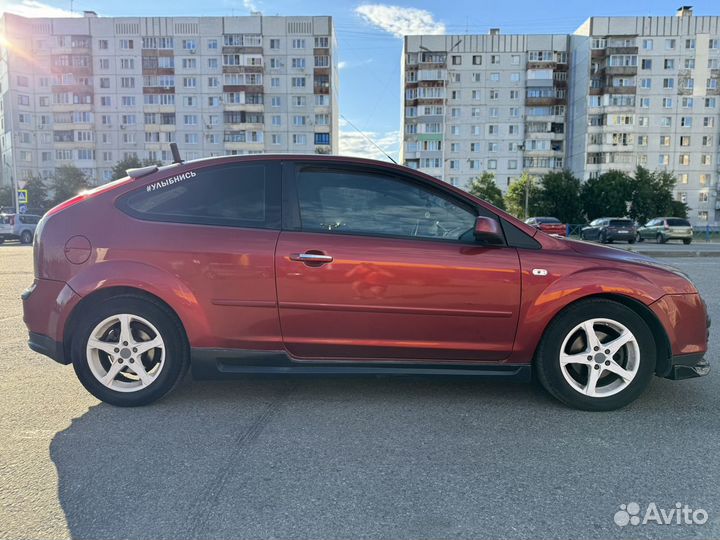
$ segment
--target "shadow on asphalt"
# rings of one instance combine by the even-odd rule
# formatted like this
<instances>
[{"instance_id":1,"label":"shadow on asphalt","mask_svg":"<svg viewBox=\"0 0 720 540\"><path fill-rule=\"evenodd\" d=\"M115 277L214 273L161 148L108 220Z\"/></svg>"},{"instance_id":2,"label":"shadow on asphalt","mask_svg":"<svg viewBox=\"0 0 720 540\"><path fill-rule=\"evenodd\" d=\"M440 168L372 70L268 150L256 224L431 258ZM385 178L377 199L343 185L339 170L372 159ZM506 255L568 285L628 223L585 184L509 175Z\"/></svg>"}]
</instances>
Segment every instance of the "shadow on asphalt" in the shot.
<instances>
[{"instance_id":1,"label":"shadow on asphalt","mask_svg":"<svg viewBox=\"0 0 720 540\"><path fill-rule=\"evenodd\" d=\"M308 537L362 534L378 516L363 515L362 509L373 486L362 487L366 470L386 467L404 455L406 462L387 471L387 479L380 480L382 500L395 488L394 474L408 475L415 466L427 467L427 458L443 447L444 431L452 438L475 434L475 419L465 408L482 409L509 422L521 411L562 409L534 385L492 381L370 377L334 378L251 378L240 381L185 381L167 398L151 406L127 409L98 404L53 438L50 453L58 472L59 496L73 538L107 538ZM359 512L360 523L352 527L352 509L347 516L309 509L338 508L340 492L345 505ZM395 495L385 511L408 511ZM415 531L434 530L430 523Z\"/></svg>"},{"instance_id":2,"label":"shadow on asphalt","mask_svg":"<svg viewBox=\"0 0 720 540\"><path fill-rule=\"evenodd\" d=\"M72 538L429 538L480 537L484 538L595 537L628 536L611 521L620 504L665 492L690 503L698 493L711 493L718 489L702 467L675 461L691 436L700 403L710 408L708 389L670 381L653 382L646 397L623 410L605 414L582 413L559 405L535 385L493 381L363 377L343 378L253 378L235 381L195 382L186 379L169 397L151 406L126 410L102 404L93 407L52 439L50 453L57 470L60 500ZM714 436L705 441L693 440L693 453L717 463ZM683 537L709 532L684 527L656 532ZM653 442L645 448L638 447L637 440Z\"/></svg>"}]
</instances>

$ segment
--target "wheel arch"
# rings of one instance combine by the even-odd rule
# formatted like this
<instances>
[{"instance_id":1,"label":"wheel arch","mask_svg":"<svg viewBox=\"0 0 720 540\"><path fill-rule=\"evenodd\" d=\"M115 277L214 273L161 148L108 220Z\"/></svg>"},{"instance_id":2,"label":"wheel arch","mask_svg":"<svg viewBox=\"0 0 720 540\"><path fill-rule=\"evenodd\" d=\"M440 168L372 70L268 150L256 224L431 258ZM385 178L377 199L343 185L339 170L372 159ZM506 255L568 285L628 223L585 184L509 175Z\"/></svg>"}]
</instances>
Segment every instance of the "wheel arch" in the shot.
<instances>
[{"instance_id":1,"label":"wheel arch","mask_svg":"<svg viewBox=\"0 0 720 540\"><path fill-rule=\"evenodd\" d=\"M171 306L161 298L145 290L129 286L111 286L98 289L83 297L74 307L64 325L63 338L62 345L65 359L70 360L72 356L71 354L72 338L80 318L80 314L87 309L91 309L94 304L119 296L135 296L149 301L158 305L172 317L175 319L181 330L185 343L189 351L189 340L186 328L181 318L173 307Z\"/></svg>"},{"instance_id":2,"label":"wheel arch","mask_svg":"<svg viewBox=\"0 0 720 540\"><path fill-rule=\"evenodd\" d=\"M627 307L633 311L643 319L650 329L656 346L656 373L661 374L665 373L669 370L672 353L671 345L667 332L660 321L650 308L642 302L631 297L615 293L599 293L581 297L570 302L557 312L547 324L537 345L533 357L533 363L535 363L537 355L537 351L551 323L562 313L575 305L589 300L602 299L616 302Z\"/></svg>"}]
</instances>

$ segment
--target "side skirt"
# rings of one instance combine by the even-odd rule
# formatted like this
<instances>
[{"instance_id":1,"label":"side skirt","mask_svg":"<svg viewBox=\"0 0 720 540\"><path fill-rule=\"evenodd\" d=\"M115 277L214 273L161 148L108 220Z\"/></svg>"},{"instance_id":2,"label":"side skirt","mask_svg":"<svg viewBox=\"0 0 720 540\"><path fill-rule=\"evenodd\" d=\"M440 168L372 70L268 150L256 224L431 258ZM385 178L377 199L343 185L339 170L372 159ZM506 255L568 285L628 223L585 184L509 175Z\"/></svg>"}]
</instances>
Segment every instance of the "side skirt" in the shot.
<instances>
[{"instance_id":1,"label":"side skirt","mask_svg":"<svg viewBox=\"0 0 720 540\"><path fill-rule=\"evenodd\" d=\"M249 375L306 375L343 376L376 375L401 376L405 375L442 377L449 376L500 378L528 383L531 379L531 364L427 364L418 362L396 363L390 362L350 361L346 359L330 360L322 362L293 360L285 351L265 351L226 349L192 348L191 353L192 374L195 379L218 379L238 377Z\"/></svg>"}]
</instances>

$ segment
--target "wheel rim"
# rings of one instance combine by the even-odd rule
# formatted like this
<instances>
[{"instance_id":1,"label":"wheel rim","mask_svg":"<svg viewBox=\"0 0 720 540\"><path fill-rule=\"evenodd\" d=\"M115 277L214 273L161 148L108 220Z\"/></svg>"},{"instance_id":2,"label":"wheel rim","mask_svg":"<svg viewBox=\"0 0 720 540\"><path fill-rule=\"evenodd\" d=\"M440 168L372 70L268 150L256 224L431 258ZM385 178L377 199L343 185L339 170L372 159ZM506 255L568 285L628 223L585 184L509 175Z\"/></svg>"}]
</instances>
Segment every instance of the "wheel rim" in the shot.
<instances>
[{"instance_id":1,"label":"wheel rim","mask_svg":"<svg viewBox=\"0 0 720 540\"><path fill-rule=\"evenodd\" d=\"M149 386L157 379L165 364L166 348L161 335L152 323L141 317L130 314L118 314L107 318L94 327L88 340L86 351L86 358L91 371L100 383L113 390L123 392L132 392L141 390Z\"/></svg>"},{"instance_id":2,"label":"wheel rim","mask_svg":"<svg viewBox=\"0 0 720 540\"><path fill-rule=\"evenodd\" d=\"M636 337L626 326L612 319L596 318L584 321L573 328L566 336L562 343L559 359L562 374L567 383L576 391L589 397L600 398L606 397L619 393L629 386L637 374L640 364L640 349Z\"/></svg>"}]
</instances>

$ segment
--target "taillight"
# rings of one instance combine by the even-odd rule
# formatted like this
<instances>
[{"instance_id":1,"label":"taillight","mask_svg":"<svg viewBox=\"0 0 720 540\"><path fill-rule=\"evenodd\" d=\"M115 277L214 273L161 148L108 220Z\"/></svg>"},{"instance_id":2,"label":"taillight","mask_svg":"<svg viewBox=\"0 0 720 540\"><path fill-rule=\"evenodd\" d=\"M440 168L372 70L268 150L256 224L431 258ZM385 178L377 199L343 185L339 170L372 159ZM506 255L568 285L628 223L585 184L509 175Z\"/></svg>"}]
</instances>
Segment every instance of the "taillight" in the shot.
<instances>
[{"instance_id":1,"label":"taillight","mask_svg":"<svg viewBox=\"0 0 720 540\"><path fill-rule=\"evenodd\" d=\"M666 223L664 223L664 230L669 230L670 228L670 226Z\"/></svg>"},{"instance_id":2,"label":"taillight","mask_svg":"<svg viewBox=\"0 0 720 540\"><path fill-rule=\"evenodd\" d=\"M50 209L45 215L45 217L49 217L79 203L92 198L98 195L112 190L122 185L131 180L130 176L122 179L100 186L91 190L85 191L69 199Z\"/></svg>"}]
</instances>

